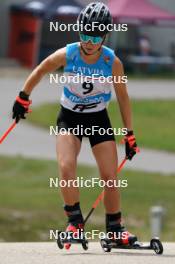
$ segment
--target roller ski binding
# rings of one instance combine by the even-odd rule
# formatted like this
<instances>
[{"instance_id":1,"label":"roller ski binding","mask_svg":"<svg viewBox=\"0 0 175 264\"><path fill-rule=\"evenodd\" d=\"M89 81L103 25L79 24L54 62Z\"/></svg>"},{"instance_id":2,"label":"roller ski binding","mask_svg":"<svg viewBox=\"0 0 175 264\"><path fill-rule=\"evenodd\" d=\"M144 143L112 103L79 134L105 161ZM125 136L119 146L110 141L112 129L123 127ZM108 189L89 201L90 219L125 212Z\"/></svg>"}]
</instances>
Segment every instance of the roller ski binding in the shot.
<instances>
[{"instance_id":1,"label":"roller ski binding","mask_svg":"<svg viewBox=\"0 0 175 264\"><path fill-rule=\"evenodd\" d=\"M81 244L83 249L86 250L88 249L88 241L85 239L83 226L84 225L80 224L75 225L69 224L65 232L63 232L59 231L58 233L57 244L60 249L62 249L64 248L68 250L71 246L73 244Z\"/></svg>"}]
</instances>

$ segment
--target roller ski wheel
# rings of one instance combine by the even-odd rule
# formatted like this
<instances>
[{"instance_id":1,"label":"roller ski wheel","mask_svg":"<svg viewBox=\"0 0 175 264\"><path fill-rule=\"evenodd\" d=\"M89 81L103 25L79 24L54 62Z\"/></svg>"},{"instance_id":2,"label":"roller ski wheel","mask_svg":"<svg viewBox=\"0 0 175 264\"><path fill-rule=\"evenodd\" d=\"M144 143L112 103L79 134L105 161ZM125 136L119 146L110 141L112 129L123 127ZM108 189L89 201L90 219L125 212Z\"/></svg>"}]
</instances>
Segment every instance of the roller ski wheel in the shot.
<instances>
[{"instance_id":1,"label":"roller ski wheel","mask_svg":"<svg viewBox=\"0 0 175 264\"><path fill-rule=\"evenodd\" d=\"M61 231L58 232L57 244L60 249L63 249L64 248L64 244L61 239L60 237Z\"/></svg>"},{"instance_id":2,"label":"roller ski wheel","mask_svg":"<svg viewBox=\"0 0 175 264\"><path fill-rule=\"evenodd\" d=\"M89 241L85 240L83 241L82 242L82 247L84 250L88 250L88 242Z\"/></svg>"},{"instance_id":3,"label":"roller ski wheel","mask_svg":"<svg viewBox=\"0 0 175 264\"><path fill-rule=\"evenodd\" d=\"M158 239L160 238L153 238L152 240L151 238L150 244L150 248L154 250L156 254L160 254L159 255L163 253L163 246L160 240Z\"/></svg>"},{"instance_id":4,"label":"roller ski wheel","mask_svg":"<svg viewBox=\"0 0 175 264\"><path fill-rule=\"evenodd\" d=\"M101 242L101 246L104 252L108 253L112 251L111 250L110 241L109 241L106 239L101 239L100 244Z\"/></svg>"}]
</instances>

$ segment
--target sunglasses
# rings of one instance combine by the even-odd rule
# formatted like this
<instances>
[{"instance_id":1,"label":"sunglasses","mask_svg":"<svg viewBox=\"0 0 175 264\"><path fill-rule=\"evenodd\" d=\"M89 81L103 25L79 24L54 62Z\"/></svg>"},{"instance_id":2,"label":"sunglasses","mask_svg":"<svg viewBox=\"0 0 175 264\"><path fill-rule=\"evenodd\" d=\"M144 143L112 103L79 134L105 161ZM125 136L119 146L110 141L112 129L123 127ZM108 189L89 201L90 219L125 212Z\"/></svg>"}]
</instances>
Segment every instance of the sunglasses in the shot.
<instances>
[{"instance_id":1,"label":"sunglasses","mask_svg":"<svg viewBox=\"0 0 175 264\"><path fill-rule=\"evenodd\" d=\"M81 33L80 34L80 39L82 42L86 42L91 41L93 45L94 44L99 44L103 41L103 37L97 37L85 35Z\"/></svg>"}]
</instances>

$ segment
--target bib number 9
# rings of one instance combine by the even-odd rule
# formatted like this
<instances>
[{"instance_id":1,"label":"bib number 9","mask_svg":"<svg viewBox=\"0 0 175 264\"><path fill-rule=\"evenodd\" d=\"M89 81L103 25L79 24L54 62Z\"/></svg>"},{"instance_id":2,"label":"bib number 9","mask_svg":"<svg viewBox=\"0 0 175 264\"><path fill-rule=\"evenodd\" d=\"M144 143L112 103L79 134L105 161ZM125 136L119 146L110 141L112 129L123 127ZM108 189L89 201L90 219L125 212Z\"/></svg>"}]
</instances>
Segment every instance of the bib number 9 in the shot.
<instances>
[{"instance_id":1,"label":"bib number 9","mask_svg":"<svg viewBox=\"0 0 175 264\"><path fill-rule=\"evenodd\" d=\"M89 82L84 82L82 85L83 89L87 90L83 92L83 94L87 94L91 92L93 89L93 84Z\"/></svg>"}]
</instances>

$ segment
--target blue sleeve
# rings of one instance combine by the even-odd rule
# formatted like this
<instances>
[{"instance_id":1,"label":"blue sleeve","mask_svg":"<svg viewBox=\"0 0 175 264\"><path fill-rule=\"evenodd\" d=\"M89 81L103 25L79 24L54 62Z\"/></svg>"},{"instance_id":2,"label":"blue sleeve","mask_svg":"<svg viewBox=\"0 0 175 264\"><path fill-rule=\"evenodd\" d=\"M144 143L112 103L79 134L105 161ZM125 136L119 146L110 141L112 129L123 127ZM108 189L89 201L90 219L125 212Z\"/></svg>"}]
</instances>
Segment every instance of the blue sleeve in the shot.
<instances>
[{"instance_id":1,"label":"blue sleeve","mask_svg":"<svg viewBox=\"0 0 175 264\"><path fill-rule=\"evenodd\" d=\"M105 46L104 49L104 55L108 58L109 58L108 62L107 62L110 67L111 65L111 68L114 62L115 57L116 57L114 52L115 51Z\"/></svg>"},{"instance_id":2,"label":"blue sleeve","mask_svg":"<svg viewBox=\"0 0 175 264\"><path fill-rule=\"evenodd\" d=\"M66 64L68 65L69 62L73 60L75 55L77 51L78 45L78 43L70 43L72 44L67 44L66 47Z\"/></svg>"}]
</instances>

